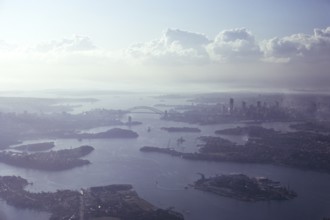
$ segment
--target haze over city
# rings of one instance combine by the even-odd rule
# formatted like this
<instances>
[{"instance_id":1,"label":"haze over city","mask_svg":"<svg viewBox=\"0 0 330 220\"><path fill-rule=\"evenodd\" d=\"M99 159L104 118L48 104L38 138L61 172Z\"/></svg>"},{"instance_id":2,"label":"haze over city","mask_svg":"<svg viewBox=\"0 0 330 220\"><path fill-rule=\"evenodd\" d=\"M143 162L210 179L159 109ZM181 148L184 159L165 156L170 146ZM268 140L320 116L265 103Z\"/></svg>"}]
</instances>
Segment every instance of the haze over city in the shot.
<instances>
[{"instance_id":1,"label":"haze over city","mask_svg":"<svg viewBox=\"0 0 330 220\"><path fill-rule=\"evenodd\" d=\"M209 0L205 1L146 1L100 1L94 2L85 0L59 1L26 1L13 0L0 2L0 86L2 90L23 89L95 89L104 88L116 90L130 89L145 90L159 90L216 91L230 89L285 90L326 90L330 82L330 1L326 0L309 1L305 0L279 1L254 0L250 1Z\"/></svg>"},{"instance_id":2,"label":"haze over city","mask_svg":"<svg viewBox=\"0 0 330 220\"><path fill-rule=\"evenodd\" d=\"M330 0L240 0L62 0L0 0L0 220L240 220L244 219L263 220L330 220Z\"/></svg>"}]
</instances>

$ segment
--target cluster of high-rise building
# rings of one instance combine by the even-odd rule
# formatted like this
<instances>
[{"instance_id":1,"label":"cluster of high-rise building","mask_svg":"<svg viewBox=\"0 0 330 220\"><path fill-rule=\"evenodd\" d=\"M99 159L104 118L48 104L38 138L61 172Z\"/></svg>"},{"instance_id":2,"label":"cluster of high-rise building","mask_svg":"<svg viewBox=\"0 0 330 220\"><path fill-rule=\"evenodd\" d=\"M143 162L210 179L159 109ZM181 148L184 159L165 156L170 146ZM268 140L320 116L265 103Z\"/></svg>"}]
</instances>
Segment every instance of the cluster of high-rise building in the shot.
<instances>
[{"instance_id":1,"label":"cluster of high-rise building","mask_svg":"<svg viewBox=\"0 0 330 220\"><path fill-rule=\"evenodd\" d=\"M280 107L280 105L278 101L274 101L276 102L272 104L269 104L265 102L257 101L248 105L246 101L242 100L240 105L236 105L235 102L234 98L230 98L229 101L228 105L224 104L221 109L219 109L221 115L227 115L241 117L251 119L264 119L268 118L270 119L286 117L288 113L284 110L285 109ZM218 106L220 105L222 104L218 104Z\"/></svg>"}]
</instances>

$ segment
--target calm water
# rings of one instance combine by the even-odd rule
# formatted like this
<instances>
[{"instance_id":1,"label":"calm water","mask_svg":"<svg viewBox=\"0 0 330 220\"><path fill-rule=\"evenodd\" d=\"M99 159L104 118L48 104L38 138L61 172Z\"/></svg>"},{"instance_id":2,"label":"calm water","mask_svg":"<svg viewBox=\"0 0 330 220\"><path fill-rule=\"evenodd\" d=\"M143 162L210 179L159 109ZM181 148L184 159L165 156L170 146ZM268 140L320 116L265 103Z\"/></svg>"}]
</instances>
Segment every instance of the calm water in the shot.
<instances>
[{"instance_id":1,"label":"calm water","mask_svg":"<svg viewBox=\"0 0 330 220\"><path fill-rule=\"evenodd\" d=\"M139 138L131 140L114 139L110 140L85 140L81 142L74 140L56 140L56 149L76 147L86 144L92 145L95 149L91 154L85 157L93 163L89 165L62 172L46 172L12 167L0 163L0 175L19 175L34 183L28 190L35 191L54 191L58 189L78 189L85 187L118 183L131 183L141 197L161 208L173 207L178 211L184 214L186 220L239 220L243 219L252 220L286 220L297 219L302 220L321 219L326 216L330 216L330 175L322 173L301 170L278 166L254 164L243 164L223 162L191 161L171 156L154 153L143 153L138 150L141 146L149 145L163 147L171 146L181 151L192 152L198 150L196 146L199 142L197 138L202 135L213 135L215 130L223 128L238 126L235 124L228 124L213 126L201 126L202 134L176 133L172 134L159 129L164 126L195 126L183 123L160 121L157 115L147 114L131 114L134 120L142 121L142 125L132 127L131 129L139 133ZM298 197L290 201L281 201L248 203L195 190L190 188L185 191L184 187L198 179L198 171L207 175L235 173L242 173L253 176L263 176L279 181L293 189L298 193ZM30 220L40 220L49 218L49 214L26 210L18 210L5 204L5 202L0 202L0 219L17 220L25 219ZM136 100L132 100L133 105L144 105L153 102L157 105L157 100L144 98ZM287 124L266 124L265 126L279 129L287 129ZM231 140L240 143L244 143L245 137L228 136ZM111 108L111 98L97 104ZM91 129L90 132L96 132L108 129L109 127ZM177 144L176 140L182 136L186 141L182 144ZM151 127L151 132L147 132L147 127Z\"/></svg>"}]
</instances>

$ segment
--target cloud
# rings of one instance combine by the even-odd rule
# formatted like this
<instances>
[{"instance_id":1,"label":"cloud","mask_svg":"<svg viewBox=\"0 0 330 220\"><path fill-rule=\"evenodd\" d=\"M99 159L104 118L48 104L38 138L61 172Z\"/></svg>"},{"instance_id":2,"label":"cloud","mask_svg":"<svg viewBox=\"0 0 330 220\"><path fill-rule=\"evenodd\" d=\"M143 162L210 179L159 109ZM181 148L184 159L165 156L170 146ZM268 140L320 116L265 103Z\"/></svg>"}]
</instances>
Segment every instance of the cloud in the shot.
<instances>
[{"instance_id":1,"label":"cloud","mask_svg":"<svg viewBox=\"0 0 330 220\"><path fill-rule=\"evenodd\" d=\"M133 45L124 52L131 60L144 63L158 65L195 65L217 63L268 62L275 63L310 62L328 62L330 59L330 27L323 29L315 29L313 35L304 34L300 33L289 36L281 37L276 37L258 42L252 32L245 28L239 28L224 30L219 33L213 40L208 39L204 34L197 33L176 29L169 29L164 32L162 36L158 39L143 43Z\"/></svg>"},{"instance_id":2,"label":"cloud","mask_svg":"<svg viewBox=\"0 0 330 220\"><path fill-rule=\"evenodd\" d=\"M163 34L160 39L151 41L146 43L142 43L133 45L126 50L126 54L132 58L137 59L144 62L155 64L169 65L174 64L174 65L181 64L189 64L193 63L198 64L206 64L209 60L208 54L205 47L210 41L206 36L202 34L185 31L177 29L167 29Z\"/></svg>"},{"instance_id":3,"label":"cloud","mask_svg":"<svg viewBox=\"0 0 330 220\"><path fill-rule=\"evenodd\" d=\"M85 51L94 50L97 48L96 47L93 43L89 37L76 35L72 38L69 38L63 39L59 41L54 40L50 42L44 43L37 45L34 49L38 52L62 51L72 52L73 51Z\"/></svg>"},{"instance_id":4,"label":"cloud","mask_svg":"<svg viewBox=\"0 0 330 220\"><path fill-rule=\"evenodd\" d=\"M11 51L15 49L17 47L13 44L7 43L6 41L0 40L0 52L3 51Z\"/></svg>"},{"instance_id":5,"label":"cloud","mask_svg":"<svg viewBox=\"0 0 330 220\"><path fill-rule=\"evenodd\" d=\"M240 61L255 60L260 58L261 52L259 46L251 32L244 28L238 28L236 29L224 30L217 35L215 39L212 43L208 45L208 51L210 56L213 60L223 62Z\"/></svg>"},{"instance_id":6,"label":"cloud","mask_svg":"<svg viewBox=\"0 0 330 220\"><path fill-rule=\"evenodd\" d=\"M191 66L204 65L208 65L211 63L236 63L249 62L253 63L265 61L273 63L328 62L330 58L330 27L323 29L315 29L313 34L309 35L300 33L289 36L281 37L276 37L258 42L252 32L245 28L230 29L221 31L212 41L203 34L177 29L168 29L157 39L146 42L135 44L119 51L111 51L96 47L89 37L76 35L70 38L55 40L31 46L14 45L0 40L0 56L3 62L10 60L38 60L48 62L77 63L96 62L121 62L158 65L162 66L181 65Z\"/></svg>"},{"instance_id":7,"label":"cloud","mask_svg":"<svg viewBox=\"0 0 330 220\"><path fill-rule=\"evenodd\" d=\"M254 60L259 59L262 54L260 48L251 32L244 28L239 28L237 29L225 30L219 33L214 40L210 40L203 34L197 33L176 29L169 29L164 32L160 39L133 45L125 52L133 59L147 63L167 65L193 65L208 64L212 62L232 62Z\"/></svg>"},{"instance_id":8,"label":"cloud","mask_svg":"<svg viewBox=\"0 0 330 220\"><path fill-rule=\"evenodd\" d=\"M83 36L74 36L70 38L60 39L34 45L16 45L0 40L0 67L2 74L0 78L15 81L19 79L23 82L30 79L50 81L56 76L59 81L71 78L73 83L77 78L88 81L108 82L125 84L127 82L157 85L178 83L211 85L230 84L264 86L285 86L289 87L294 85L305 88L310 87L328 86L330 82L330 27L322 29L315 29L313 34L298 34L282 37L276 37L259 42L249 29L243 28L230 29L221 31L213 40L200 33L196 33L177 29L166 29L158 39L132 45L117 51L112 51L97 47L89 37Z\"/></svg>"},{"instance_id":9,"label":"cloud","mask_svg":"<svg viewBox=\"0 0 330 220\"><path fill-rule=\"evenodd\" d=\"M276 37L267 41L263 41L263 48L265 59L266 61L275 62L325 62L323 61L330 62L330 27L323 29L314 29L313 35L301 34L296 34L288 36L281 38Z\"/></svg>"},{"instance_id":10,"label":"cloud","mask_svg":"<svg viewBox=\"0 0 330 220\"><path fill-rule=\"evenodd\" d=\"M97 48L90 38L85 36L80 36L76 35L70 38L65 38L58 40L54 40L47 42L41 43L34 45L16 45L7 43L3 41L0 41L0 64L6 65L9 64L21 63L36 64L47 64L54 63L68 65L73 65L80 64L78 65L93 64L99 64L102 62L107 62L111 61L111 52Z\"/></svg>"},{"instance_id":11,"label":"cloud","mask_svg":"<svg viewBox=\"0 0 330 220\"><path fill-rule=\"evenodd\" d=\"M184 48L193 48L200 47L209 43L210 41L206 36L202 34L185 31L177 29L168 29L163 36L163 40L165 41L165 44L170 45L174 43L178 43L179 44Z\"/></svg>"}]
</instances>

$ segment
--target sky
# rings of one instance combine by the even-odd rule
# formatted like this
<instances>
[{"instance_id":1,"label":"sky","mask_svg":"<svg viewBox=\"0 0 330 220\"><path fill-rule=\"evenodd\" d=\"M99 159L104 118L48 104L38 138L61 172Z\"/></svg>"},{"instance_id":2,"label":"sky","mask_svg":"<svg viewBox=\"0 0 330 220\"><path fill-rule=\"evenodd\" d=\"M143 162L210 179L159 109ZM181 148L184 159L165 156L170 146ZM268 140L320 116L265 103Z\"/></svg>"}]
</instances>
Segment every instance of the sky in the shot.
<instances>
[{"instance_id":1,"label":"sky","mask_svg":"<svg viewBox=\"0 0 330 220\"><path fill-rule=\"evenodd\" d=\"M231 89L280 90L327 90L330 84L330 0L251 0L247 1L229 0L113 0L0 0L0 90L27 89L107 89L114 90L123 89L169 91L179 90L200 91L221 91Z\"/></svg>"}]
</instances>

